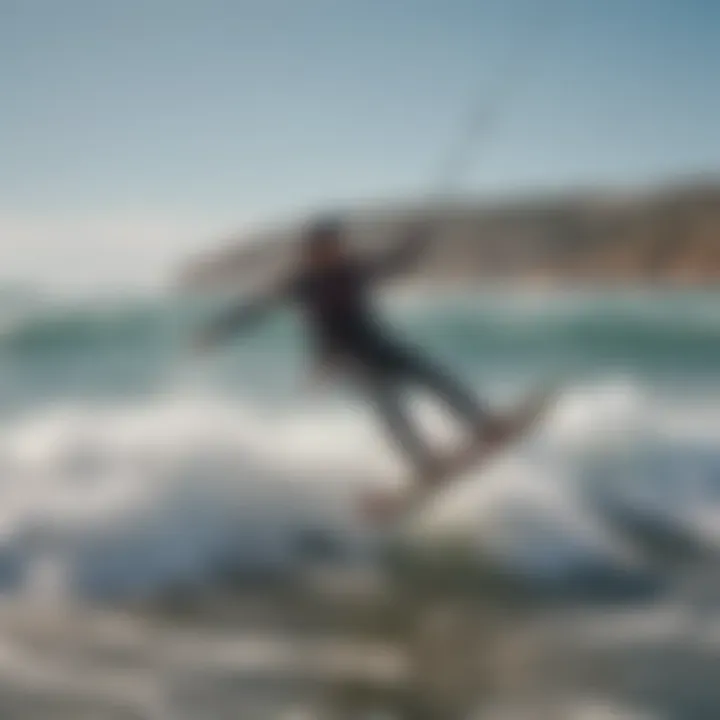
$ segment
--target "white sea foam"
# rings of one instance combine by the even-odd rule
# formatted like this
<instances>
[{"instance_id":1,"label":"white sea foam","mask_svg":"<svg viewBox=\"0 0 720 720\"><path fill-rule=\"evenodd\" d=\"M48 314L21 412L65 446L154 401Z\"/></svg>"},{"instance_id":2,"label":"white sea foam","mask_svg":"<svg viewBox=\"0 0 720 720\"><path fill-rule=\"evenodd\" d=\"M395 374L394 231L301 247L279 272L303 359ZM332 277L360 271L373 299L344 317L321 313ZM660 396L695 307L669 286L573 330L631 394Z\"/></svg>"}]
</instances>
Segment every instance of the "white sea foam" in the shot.
<instances>
[{"instance_id":1,"label":"white sea foam","mask_svg":"<svg viewBox=\"0 0 720 720\"><path fill-rule=\"evenodd\" d=\"M68 590L121 594L148 592L179 581L208 582L218 565L283 570L298 561L298 536L308 529L320 529L350 548L369 532L357 514L355 498L363 485L391 482L401 476L399 464L366 413L334 407L280 411L194 394L158 397L140 404L48 407L4 427L0 435L0 523L3 566L7 584L26 584L30 576L47 584L47 567L56 567L54 583ZM596 456L649 439L672 444L682 415L681 439L694 422L691 406L666 412L630 382L610 383L567 390L539 433L476 475L472 473L436 503L423 526L427 534L452 531L492 549L531 572L555 572L594 554L623 563L629 556L592 507L584 503L578 468L583 456ZM706 526L715 512L705 495L672 510ZM705 441L710 423L720 437L720 412L710 419L703 407ZM438 415L423 414L432 430L444 427Z\"/></svg>"}]
</instances>

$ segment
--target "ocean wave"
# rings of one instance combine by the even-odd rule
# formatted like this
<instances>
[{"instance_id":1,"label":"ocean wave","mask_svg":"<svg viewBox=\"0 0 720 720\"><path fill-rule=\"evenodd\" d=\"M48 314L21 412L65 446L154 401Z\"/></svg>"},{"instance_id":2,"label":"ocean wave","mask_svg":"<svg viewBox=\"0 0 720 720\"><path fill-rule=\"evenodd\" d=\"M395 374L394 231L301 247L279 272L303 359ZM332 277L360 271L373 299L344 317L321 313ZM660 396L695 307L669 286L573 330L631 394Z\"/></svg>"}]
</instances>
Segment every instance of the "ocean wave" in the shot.
<instances>
[{"instance_id":1,"label":"ocean wave","mask_svg":"<svg viewBox=\"0 0 720 720\"><path fill-rule=\"evenodd\" d=\"M387 305L388 313L400 332L427 348L470 366L513 367L529 364L545 367L560 363L564 367L611 366L645 371L662 370L713 373L720 364L720 332L715 299L692 298L670 303L667 299L639 297L600 299L580 294L552 294L549 299L527 297L523 294L493 293L461 298L441 297L431 306L421 298ZM200 308L168 300L97 307L87 305L70 308L47 306L5 317L0 334L0 361L7 365L31 363L46 373L48 363L72 360L112 364L119 358L146 358L148 363L161 361L167 368L177 362L200 318L208 314ZM242 355L267 362L279 353L295 357L304 347L293 314L284 313L254 335L252 345Z\"/></svg>"},{"instance_id":2,"label":"ocean wave","mask_svg":"<svg viewBox=\"0 0 720 720\"><path fill-rule=\"evenodd\" d=\"M164 308L147 303L131 303L107 307L88 305L77 307L56 307L49 303L39 308L20 308L4 318L0 335L0 346L3 350L27 353L69 350L80 351L86 347L113 345L142 341L152 338L167 324L168 314Z\"/></svg>"},{"instance_id":3,"label":"ocean wave","mask_svg":"<svg viewBox=\"0 0 720 720\"><path fill-rule=\"evenodd\" d=\"M47 407L4 426L0 434L0 528L0 579L8 590L114 600L149 597L179 587L202 589L226 578L288 578L308 563L316 562L319 547L345 564L376 562L378 536L358 513L357 496L367 488L401 478L400 467L371 424L358 413L328 408L290 413L177 393L161 398L123 405ZM459 547L480 561L474 565L485 579L509 574L522 579L524 587L565 592L622 584L646 578L649 566L630 535L609 522L609 505L599 505L587 489L601 485L625 508L637 507L638 497L616 491L631 482L655 502L654 511L659 524L686 524L698 538L717 493L684 492L687 472L700 472L687 464L667 472L661 483L650 471L656 466L639 451L657 444L683 448L666 416L659 414L638 388L611 383L567 391L541 433L478 474L471 473L417 518L400 545L416 566L427 570L441 547ZM705 450L717 449L720 421L716 418L716 436Z\"/></svg>"}]
</instances>

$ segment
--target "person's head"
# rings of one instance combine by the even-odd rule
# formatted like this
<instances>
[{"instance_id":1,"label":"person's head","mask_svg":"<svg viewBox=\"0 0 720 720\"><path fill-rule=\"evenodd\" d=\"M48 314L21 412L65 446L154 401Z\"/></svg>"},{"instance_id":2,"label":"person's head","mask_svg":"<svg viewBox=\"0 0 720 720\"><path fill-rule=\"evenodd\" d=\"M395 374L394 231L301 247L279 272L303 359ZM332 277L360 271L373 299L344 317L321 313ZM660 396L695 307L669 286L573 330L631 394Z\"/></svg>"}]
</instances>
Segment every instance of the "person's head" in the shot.
<instances>
[{"instance_id":1,"label":"person's head","mask_svg":"<svg viewBox=\"0 0 720 720\"><path fill-rule=\"evenodd\" d=\"M305 233L302 241L301 258L304 264L311 267L327 267L343 259L346 251L344 232L341 222L334 218L324 218L311 226Z\"/></svg>"}]
</instances>

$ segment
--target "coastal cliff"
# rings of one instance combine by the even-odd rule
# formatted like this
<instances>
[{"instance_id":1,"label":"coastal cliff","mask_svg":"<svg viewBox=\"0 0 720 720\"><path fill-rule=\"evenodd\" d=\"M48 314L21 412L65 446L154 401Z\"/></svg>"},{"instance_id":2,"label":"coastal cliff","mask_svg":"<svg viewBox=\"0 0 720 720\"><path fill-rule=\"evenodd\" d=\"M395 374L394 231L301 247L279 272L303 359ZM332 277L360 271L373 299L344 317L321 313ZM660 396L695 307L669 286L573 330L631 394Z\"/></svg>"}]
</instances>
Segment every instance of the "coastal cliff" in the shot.
<instances>
[{"instance_id":1,"label":"coastal cliff","mask_svg":"<svg viewBox=\"0 0 720 720\"><path fill-rule=\"evenodd\" d=\"M437 228L436 238L422 263L408 275L408 280L466 284L497 279L524 282L565 282L711 284L720 281L720 181L645 192L590 192L582 194L491 203L466 199L432 207L420 207L368 208L345 213L351 237L362 248L382 247L397 238L413 223L427 221ZM303 223L250 237L235 238L218 249L191 260L181 269L180 282L184 288L216 288L239 284L251 284L291 266L293 241L298 237Z\"/></svg>"}]
</instances>

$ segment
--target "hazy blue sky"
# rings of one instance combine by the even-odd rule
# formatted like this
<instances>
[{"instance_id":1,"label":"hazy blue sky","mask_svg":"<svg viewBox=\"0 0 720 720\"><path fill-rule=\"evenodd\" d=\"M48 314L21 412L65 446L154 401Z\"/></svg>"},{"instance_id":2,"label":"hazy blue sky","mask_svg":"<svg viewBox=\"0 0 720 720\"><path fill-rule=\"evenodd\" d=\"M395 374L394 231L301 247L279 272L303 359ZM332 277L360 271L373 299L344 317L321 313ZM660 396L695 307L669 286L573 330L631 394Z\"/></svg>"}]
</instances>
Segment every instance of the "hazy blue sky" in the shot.
<instances>
[{"instance_id":1,"label":"hazy blue sky","mask_svg":"<svg viewBox=\"0 0 720 720\"><path fill-rule=\"evenodd\" d=\"M544 2L552 13L524 58L523 81L502 105L498 123L479 148L466 189L496 193L536 187L648 182L720 168L720 2L709 0L106 0L0 0L0 276L87 283L160 281L187 250L212 243L219 234L328 204L421 193L431 186L435 166L472 104L487 96L511 52L526 43L537 5Z\"/></svg>"}]
</instances>

